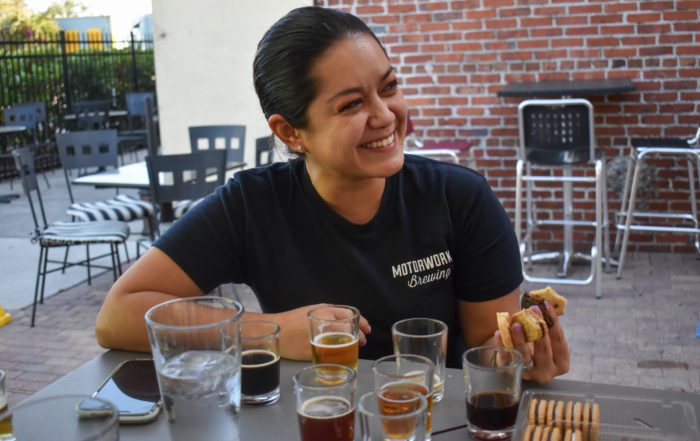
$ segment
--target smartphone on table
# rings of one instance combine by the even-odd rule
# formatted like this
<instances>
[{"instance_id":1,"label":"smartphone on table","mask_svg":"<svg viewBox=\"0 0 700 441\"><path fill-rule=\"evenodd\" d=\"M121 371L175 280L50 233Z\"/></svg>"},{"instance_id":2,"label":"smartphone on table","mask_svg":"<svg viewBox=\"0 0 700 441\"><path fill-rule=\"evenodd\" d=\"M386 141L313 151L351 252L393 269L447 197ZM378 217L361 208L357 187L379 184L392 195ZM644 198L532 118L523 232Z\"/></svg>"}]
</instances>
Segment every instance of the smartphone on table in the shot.
<instances>
[{"instance_id":1,"label":"smartphone on table","mask_svg":"<svg viewBox=\"0 0 700 441\"><path fill-rule=\"evenodd\" d=\"M135 359L125 361L119 364L93 395L111 402L116 406L119 412L119 422L126 424L135 424L146 423L154 420L160 413L161 401L153 359ZM79 404L77 410L79 415L83 417L98 416L104 410L100 408L100 402L96 400L85 400Z\"/></svg>"}]
</instances>

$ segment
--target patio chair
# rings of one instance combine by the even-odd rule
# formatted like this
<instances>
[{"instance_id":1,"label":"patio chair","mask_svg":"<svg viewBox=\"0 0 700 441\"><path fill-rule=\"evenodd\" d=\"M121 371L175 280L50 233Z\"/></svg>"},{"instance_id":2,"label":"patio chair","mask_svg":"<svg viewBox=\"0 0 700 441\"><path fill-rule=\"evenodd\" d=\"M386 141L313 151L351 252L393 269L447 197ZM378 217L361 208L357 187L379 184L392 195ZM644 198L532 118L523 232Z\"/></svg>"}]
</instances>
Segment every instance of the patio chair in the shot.
<instances>
[{"instance_id":1,"label":"patio chair","mask_svg":"<svg viewBox=\"0 0 700 441\"><path fill-rule=\"evenodd\" d=\"M407 117L407 130L404 148L404 152L410 154L428 157L438 160L462 164L466 157L466 165L473 166L473 160L471 154L471 142L467 141L450 141L435 143L427 145L417 135L410 117Z\"/></svg>"},{"instance_id":2,"label":"patio chair","mask_svg":"<svg viewBox=\"0 0 700 441\"><path fill-rule=\"evenodd\" d=\"M117 195L113 198L97 202L75 202L73 195L69 173L72 169L76 171L118 166L117 149L117 130L104 130L75 132L56 135L59 153L63 168L71 204L67 212L70 216L81 221L114 220L128 222L138 219L144 219L152 226L151 222L154 214L153 206L148 202L140 200L128 195Z\"/></svg>"},{"instance_id":3,"label":"patio chair","mask_svg":"<svg viewBox=\"0 0 700 441\"><path fill-rule=\"evenodd\" d=\"M111 107L111 104L109 100L93 100L89 101L77 101L72 103L72 110L76 117L74 128L78 130L99 130L107 128L108 124L109 111Z\"/></svg>"},{"instance_id":4,"label":"patio chair","mask_svg":"<svg viewBox=\"0 0 700 441\"><path fill-rule=\"evenodd\" d=\"M621 278L626 255L630 232L637 231L676 233L688 234L692 236L695 249L700 253L700 220L698 216L698 212L693 161L698 173L697 178L700 185L700 127L694 137L688 140L677 138L638 138L632 139L628 167L621 200L621 207L616 216L616 223L617 231L615 243L615 249L620 252L617 273L617 279ZM639 185L639 176L645 159L653 155L668 158L686 159L689 197L690 206L688 211L665 212L639 211L636 207L636 198ZM650 220L644 223L634 222L638 218L646 218ZM692 226L682 226L678 224L683 221L688 221ZM652 223L656 219L656 224ZM664 218L667 222L663 223Z\"/></svg>"},{"instance_id":5,"label":"patio chair","mask_svg":"<svg viewBox=\"0 0 700 441\"><path fill-rule=\"evenodd\" d=\"M37 182L32 153L27 146L13 151L15 162L19 171L24 192L28 200L34 224L34 230L31 242L39 244L40 250L30 326L34 327L35 323L37 303L43 303L46 278L48 274L58 271L64 271L66 267L77 266L83 266L87 267L88 285L92 282L92 268L111 269L115 280L121 273L121 262L118 250L119 243L126 247L126 241L130 232L129 227L126 223L117 221L75 222L56 222L48 225L40 190ZM75 262L67 262L63 260L50 260L48 254L50 249L59 248L66 248L77 245L86 245L86 259ZM90 245L105 244L110 248L109 253L96 256L90 256ZM107 256L111 256L112 266L106 266L93 263L93 261ZM48 263L61 265L48 269Z\"/></svg>"},{"instance_id":6,"label":"patio chair","mask_svg":"<svg viewBox=\"0 0 700 441\"><path fill-rule=\"evenodd\" d=\"M185 154L150 156L146 157L150 186L150 193L157 212L154 218L154 230L156 237L160 235L160 224L171 222L180 218L203 198L213 192L216 188L224 183L226 167L226 152L222 150L211 150Z\"/></svg>"},{"instance_id":7,"label":"patio chair","mask_svg":"<svg viewBox=\"0 0 700 441\"><path fill-rule=\"evenodd\" d=\"M189 132L191 151L195 152L203 150L224 149L228 152L227 157L227 165L236 162L244 162L244 154L246 127L242 125L214 125L210 126L193 126L189 127Z\"/></svg>"},{"instance_id":8,"label":"patio chair","mask_svg":"<svg viewBox=\"0 0 700 441\"><path fill-rule=\"evenodd\" d=\"M274 162L274 156L275 138L274 134L269 136L256 139L256 155L255 166L258 167L265 165L268 165Z\"/></svg>"},{"instance_id":9,"label":"patio chair","mask_svg":"<svg viewBox=\"0 0 700 441\"><path fill-rule=\"evenodd\" d=\"M609 264L609 238L608 233L605 161L596 154L592 104L584 99L554 99L550 100L526 100L521 103L518 110L520 147L516 167L516 189L515 222L516 233L520 246L524 278L531 282L582 285L594 283L596 298L601 298L602 252ZM551 195L559 192L551 188L557 184L561 184L562 208L563 215L557 218L556 212L547 214L544 219L537 219L534 183L544 184ZM561 226L563 231L562 251L533 254L533 236L539 226ZM595 196L595 213L593 221L573 219L573 187L574 183L583 189L593 187ZM574 227L593 227L594 239L589 255L574 253L573 234ZM557 278L531 274L533 261L553 261L561 263ZM574 258L590 259L591 269L587 278L578 278L569 274L569 267ZM574 175L573 168L593 168L594 176L586 176L584 172ZM525 185L525 231L523 232L523 185ZM605 236L605 252L603 248L603 236Z\"/></svg>"},{"instance_id":10,"label":"patio chair","mask_svg":"<svg viewBox=\"0 0 700 441\"><path fill-rule=\"evenodd\" d=\"M17 104L4 109L4 117L5 125L10 126L24 126L32 141L30 145L35 162L35 168L39 163L45 171L55 154L51 154L53 149L55 152L55 145L48 139L46 119L46 111L44 102L33 102L29 103ZM42 173L45 182L48 188L50 188L50 184L46 175Z\"/></svg>"},{"instance_id":11,"label":"patio chair","mask_svg":"<svg viewBox=\"0 0 700 441\"><path fill-rule=\"evenodd\" d=\"M154 100L155 94L152 92L135 92L131 93L127 93L125 98L127 111L128 111L126 128L119 131L119 153L121 160L123 166L124 162L123 157L125 153L132 153L132 158L136 158L136 152L139 148L143 148L147 147L148 141L148 134L145 126L146 112L146 106L145 101L147 98Z\"/></svg>"},{"instance_id":12,"label":"patio chair","mask_svg":"<svg viewBox=\"0 0 700 441\"><path fill-rule=\"evenodd\" d=\"M156 156L159 154L160 146L160 140L158 118L157 110L153 99L147 97L145 100L145 126L147 134L147 143L148 155Z\"/></svg>"}]
</instances>

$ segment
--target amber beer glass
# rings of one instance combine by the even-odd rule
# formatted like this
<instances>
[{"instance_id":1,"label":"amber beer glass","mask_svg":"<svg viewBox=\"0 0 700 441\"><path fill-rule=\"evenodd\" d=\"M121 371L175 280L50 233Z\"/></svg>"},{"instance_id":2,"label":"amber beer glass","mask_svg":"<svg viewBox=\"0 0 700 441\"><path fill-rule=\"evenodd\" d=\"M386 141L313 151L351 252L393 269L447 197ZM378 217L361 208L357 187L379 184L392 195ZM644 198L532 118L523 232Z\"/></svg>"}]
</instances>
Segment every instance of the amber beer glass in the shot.
<instances>
[{"instance_id":1,"label":"amber beer glass","mask_svg":"<svg viewBox=\"0 0 700 441\"><path fill-rule=\"evenodd\" d=\"M356 373L354 369L345 366L332 364L316 364L302 369L294 375L294 388L296 399L296 404L301 441L354 441L355 394Z\"/></svg>"},{"instance_id":2,"label":"amber beer glass","mask_svg":"<svg viewBox=\"0 0 700 441\"><path fill-rule=\"evenodd\" d=\"M360 398L358 405L362 441L424 441L426 434L427 410L427 401L424 394L409 390L384 389L367 393Z\"/></svg>"},{"instance_id":3,"label":"amber beer glass","mask_svg":"<svg viewBox=\"0 0 700 441\"><path fill-rule=\"evenodd\" d=\"M448 328L446 324L439 320L427 318L409 318L395 323L392 327L392 336L395 355L411 354L419 355L429 358L435 365L433 388L434 402L440 402L444 396L444 386L448 333Z\"/></svg>"},{"instance_id":4,"label":"amber beer glass","mask_svg":"<svg viewBox=\"0 0 700 441\"><path fill-rule=\"evenodd\" d=\"M357 370L359 351L359 320L360 314L358 309L351 306L335 305L317 307L308 312L308 316L311 334L312 360L314 364L325 363L339 364Z\"/></svg>"},{"instance_id":5,"label":"amber beer glass","mask_svg":"<svg viewBox=\"0 0 700 441\"><path fill-rule=\"evenodd\" d=\"M394 401L412 391L422 394L426 400L426 423L425 428L426 434L425 439L430 441L433 401L434 363L426 357L414 355L389 355L376 360L373 365L373 371L375 390L384 397L385 407L389 408L389 398L393 397ZM397 403L390 404L395 407Z\"/></svg>"}]
</instances>

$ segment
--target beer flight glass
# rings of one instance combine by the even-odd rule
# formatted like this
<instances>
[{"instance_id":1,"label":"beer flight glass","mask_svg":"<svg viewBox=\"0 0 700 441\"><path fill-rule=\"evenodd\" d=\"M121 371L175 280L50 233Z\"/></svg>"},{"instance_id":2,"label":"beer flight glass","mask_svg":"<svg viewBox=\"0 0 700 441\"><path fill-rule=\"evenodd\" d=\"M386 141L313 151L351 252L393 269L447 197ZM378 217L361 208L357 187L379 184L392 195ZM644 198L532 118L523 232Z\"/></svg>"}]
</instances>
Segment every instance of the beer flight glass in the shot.
<instances>
[{"instance_id":1,"label":"beer flight glass","mask_svg":"<svg viewBox=\"0 0 700 441\"><path fill-rule=\"evenodd\" d=\"M396 389L384 389L367 393L361 397L358 403L358 408L362 441L424 441L426 434L427 412L427 401L423 394L409 389L400 390Z\"/></svg>"},{"instance_id":2,"label":"beer flight glass","mask_svg":"<svg viewBox=\"0 0 700 441\"><path fill-rule=\"evenodd\" d=\"M315 307L307 313L309 321L311 334L312 360L313 364L325 363L338 364L357 370L359 354L359 322L360 314L358 309L351 306L337 305Z\"/></svg>"},{"instance_id":3,"label":"beer flight glass","mask_svg":"<svg viewBox=\"0 0 700 441\"><path fill-rule=\"evenodd\" d=\"M356 376L355 370L346 366L334 364L318 364L304 367L294 375L293 379L299 428L302 441L354 441L355 423L355 398Z\"/></svg>"},{"instance_id":4,"label":"beer flight glass","mask_svg":"<svg viewBox=\"0 0 700 441\"><path fill-rule=\"evenodd\" d=\"M414 355L390 355L377 359L372 366L374 381L375 391L382 393L386 396L398 396L406 390L417 392L423 395L426 400L426 424L425 428L426 434L425 439L430 441L433 403L434 402L433 393L434 363L426 357Z\"/></svg>"},{"instance_id":5,"label":"beer flight glass","mask_svg":"<svg viewBox=\"0 0 700 441\"><path fill-rule=\"evenodd\" d=\"M521 353L515 349L498 346L482 346L467 350L463 355L463 368L465 383L467 419L468 430L474 438L490 440L501 439L509 439L513 434L521 392L521 381L523 365L523 358Z\"/></svg>"},{"instance_id":6,"label":"beer flight glass","mask_svg":"<svg viewBox=\"0 0 700 441\"><path fill-rule=\"evenodd\" d=\"M411 354L423 356L431 360L435 366L435 377L433 381L433 399L436 403L441 401L444 396L444 386L448 335L447 334L447 325L439 320L427 318L409 318L395 323L392 327L392 338L395 355Z\"/></svg>"},{"instance_id":7,"label":"beer flight glass","mask_svg":"<svg viewBox=\"0 0 700 441\"><path fill-rule=\"evenodd\" d=\"M252 405L260 405L271 404L279 400L280 394L280 365L279 344L280 326L274 322L253 320L241 322L241 343L242 347L241 360L241 403Z\"/></svg>"}]
</instances>

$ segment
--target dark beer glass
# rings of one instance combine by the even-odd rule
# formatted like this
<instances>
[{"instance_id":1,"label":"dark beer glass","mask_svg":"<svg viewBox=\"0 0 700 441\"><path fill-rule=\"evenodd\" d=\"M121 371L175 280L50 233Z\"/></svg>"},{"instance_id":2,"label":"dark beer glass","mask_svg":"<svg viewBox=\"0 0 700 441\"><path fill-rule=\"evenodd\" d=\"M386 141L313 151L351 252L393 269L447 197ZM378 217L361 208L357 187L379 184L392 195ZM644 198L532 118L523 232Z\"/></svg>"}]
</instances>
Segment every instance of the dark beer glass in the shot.
<instances>
[{"instance_id":1,"label":"dark beer glass","mask_svg":"<svg viewBox=\"0 0 700 441\"><path fill-rule=\"evenodd\" d=\"M355 370L342 365L328 364L317 364L302 369L294 375L294 385L299 428L302 441L353 441L354 437L355 417Z\"/></svg>"},{"instance_id":2,"label":"dark beer glass","mask_svg":"<svg viewBox=\"0 0 700 441\"><path fill-rule=\"evenodd\" d=\"M241 397L242 403L250 405L261 405L275 403L280 397L280 368L279 341L280 327L276 323L268 321L244 321L241 325L242 338L241 375Z\"/></svg>"}]
</instances>

